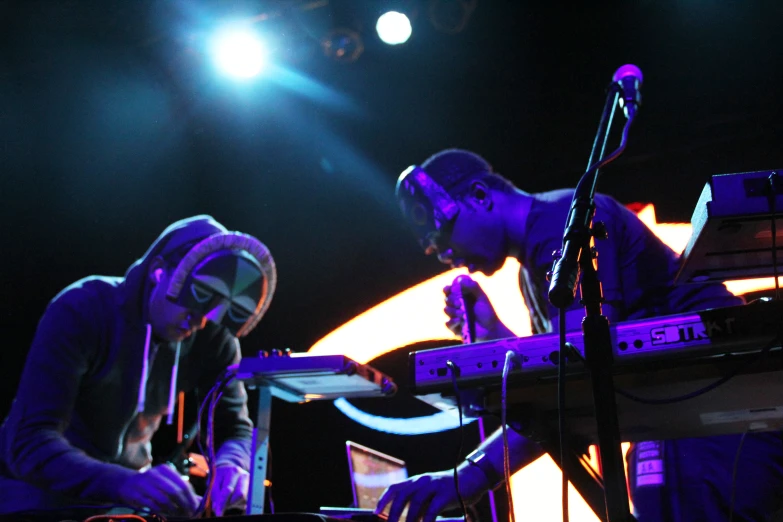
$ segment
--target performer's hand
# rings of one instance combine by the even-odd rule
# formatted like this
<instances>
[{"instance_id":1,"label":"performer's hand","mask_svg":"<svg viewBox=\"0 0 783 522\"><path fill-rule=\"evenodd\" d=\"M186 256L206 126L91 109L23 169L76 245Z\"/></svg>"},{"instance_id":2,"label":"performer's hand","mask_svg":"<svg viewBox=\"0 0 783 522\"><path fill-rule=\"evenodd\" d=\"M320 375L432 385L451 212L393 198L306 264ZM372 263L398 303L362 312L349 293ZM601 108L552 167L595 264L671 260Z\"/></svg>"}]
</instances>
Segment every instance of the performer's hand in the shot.
<instances>
[{"instance_id":1,"label":"performer's hand","mask_svg":"<svg viewBox=\"0 0 783 522\"><path fill-rule=\"evenodd\" d=\"M375 513L380 514L391 501L387 522L397 522L408 504L407 522L434 522L437 516L445 510L460 508L459 498L456 493L453 470L418 475L387 488L379 500ZM463 500L467 504L472 504L479 500L489 487L481 470L471 465L459 471L459 484Z\"/></svg>"},{"instance_id":2,"label":"performer's hand","mask_svg":"<svg viewBox=\"0 0 783 522\"><path fill-rule=\"evenodd\" d=\"M227 509L245 509L248 497L249 477L249 473L237 466L232 464L219 464L216 468L215 481L212 496L212 508L217 516L223 516Z\"/></svg>"},{"instance_id":3,"label":"performer's hand","mask_svg":"<svg viewBox=\"0 0 783 522\"><path fill-rule=\"evenodd\" d=\"M443 289L445 296L445 306L444 311L449 318L445 325L456 335L461 335L462 326L465 319L465 313L458 298L460 285L462 290L462 295L473 297L474 305L476 342L515 336L499 319L488 297L478 283L468 276L460 275L451 284Z\"/></svg>"},{"instance_id":4,"label":"performer's hand","mask_svg":"<svg viewBox=\"0 0 783 522\"><path fill-rule=\"evenodd\" d=\"M168 464L156 466L125 479L118 487L118 493L121 503L141 509L146 508L156 514L192 516L196 512L201 499L196 495L191 485L187 482Z\"/></svg>"}]
</instances>

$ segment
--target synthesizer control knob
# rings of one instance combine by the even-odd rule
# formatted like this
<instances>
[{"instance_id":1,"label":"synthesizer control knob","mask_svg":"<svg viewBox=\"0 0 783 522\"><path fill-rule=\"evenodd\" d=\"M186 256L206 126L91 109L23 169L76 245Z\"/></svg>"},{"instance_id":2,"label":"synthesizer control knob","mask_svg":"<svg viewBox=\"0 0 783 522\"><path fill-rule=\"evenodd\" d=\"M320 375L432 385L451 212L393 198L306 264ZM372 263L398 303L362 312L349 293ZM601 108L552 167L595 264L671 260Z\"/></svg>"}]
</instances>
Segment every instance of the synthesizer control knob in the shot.
<instances>
[{"instance_id":1,"label":"synthesizer control knob","mask_svg":"<svg viewBox=\"0 0 783 522\"><path fill-rule=\"evenodd\" d=\"M258 353L258 357L261 358L268 358L270 355L268 351L264 350L260 350Z\"/></svg>"}]
</instances>

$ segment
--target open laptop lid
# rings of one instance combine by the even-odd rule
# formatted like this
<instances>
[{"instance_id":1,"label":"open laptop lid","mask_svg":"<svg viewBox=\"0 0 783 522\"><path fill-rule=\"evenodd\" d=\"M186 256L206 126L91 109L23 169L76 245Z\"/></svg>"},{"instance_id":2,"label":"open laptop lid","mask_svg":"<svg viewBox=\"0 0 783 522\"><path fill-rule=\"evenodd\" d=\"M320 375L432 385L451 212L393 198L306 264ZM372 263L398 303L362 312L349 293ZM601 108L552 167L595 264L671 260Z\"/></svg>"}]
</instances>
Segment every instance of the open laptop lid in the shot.
<instances>
[{"instance_id":1,"label":"open laptop lid","mask_svg":"<svg viewBox=\"0 0 783 522\"><path fill-rule=\"evenodd\" d=\"M405 462L401 460L351 441L346 441L346 446L354 503L354 507L374 510L381 495L391 485L403 481L408 478L407 468Z\"/></svg>"},{"instance_id":2,"label":"open laptop lid","mask_svg":"<svg viewBox=\"0 0 783 522\"><path fill-rule=\"evenodd\" d=\"M389 504L383 513L374 514L378 500L388 486L405 480L408 476L406 464L404 461L351 441L346 441L346 447L351 480L354 503L352 508L320 507L320 513L334 518L341 518L350 519L355 522L382 522L388 518ZM463 517L454 518L436 517L437 522L463 522ZM408 507L406 506L399 520L406 520Z\"/></svg>"}]
</instances>

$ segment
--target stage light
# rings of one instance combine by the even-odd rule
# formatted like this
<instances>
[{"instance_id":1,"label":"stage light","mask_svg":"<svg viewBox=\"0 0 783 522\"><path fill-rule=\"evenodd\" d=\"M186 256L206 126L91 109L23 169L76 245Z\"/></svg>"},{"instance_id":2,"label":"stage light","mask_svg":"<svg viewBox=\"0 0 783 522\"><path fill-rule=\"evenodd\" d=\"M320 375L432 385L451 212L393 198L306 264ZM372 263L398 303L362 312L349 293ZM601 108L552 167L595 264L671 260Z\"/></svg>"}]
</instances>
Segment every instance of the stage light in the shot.
<instances>
[{"instance_id":1,"label":"stage light","mask_svg":"<svg viewBox=\"0 0 783 522\"><path fill-rule=\"evenodd\" d=\"M266 60L266 52L260 37L247 28L227 28L220 31L215 35L212 46L212 52L217 68L227 75L238 79L248 79L256 76L263 70Z\"/></svg>"},{"instance_id":2,"label":"stage light","mask_svg":"<svg viewBox=\"0 0 783 522\"><path fill-rule=\"evenodd\" d=\"M380 39L385 43L392 45L396 45L404 43L409 39L412 33L412 29L411 22L405 14L394 11L389 11L380 16L376 24L376 30Z\"/></svg>"}]
</instances>

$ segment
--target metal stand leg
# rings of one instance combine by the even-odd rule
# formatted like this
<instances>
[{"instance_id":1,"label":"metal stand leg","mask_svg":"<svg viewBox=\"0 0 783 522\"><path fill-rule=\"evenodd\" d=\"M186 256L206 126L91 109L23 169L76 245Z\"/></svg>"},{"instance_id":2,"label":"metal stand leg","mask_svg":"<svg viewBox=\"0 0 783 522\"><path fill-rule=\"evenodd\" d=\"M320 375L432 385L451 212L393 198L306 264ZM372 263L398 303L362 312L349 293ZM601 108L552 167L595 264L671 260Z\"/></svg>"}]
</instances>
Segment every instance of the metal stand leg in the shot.
<instances>
[{"instance_id":1,"label":"metal stand leg","mask_svg":"<svg viewBox=\"0 0 783 522\"><path fill-rule=\"evenodd\" d=\"M252 443L251 463L246 514L263 514L265 499L265 482L267 475L268 452L270 428L272 399L271 388L261 384L258 388L258 408Z\"/></svg>"},{"instance_id":2,"label":"metal stand leg","mask_svg":"<svg viewBox=\"0 0 783 522\"><path fill-rule=\"evenodd\" d=\"M585 357L590 373L594 400L601 465L604 483L607 513L609 522L635 520L630 516L629 497L621 448L621 442L613 382L611 341L608 322L605 316L588 316L583 323L585 346Z\"/></svg>"}]
</instances>

